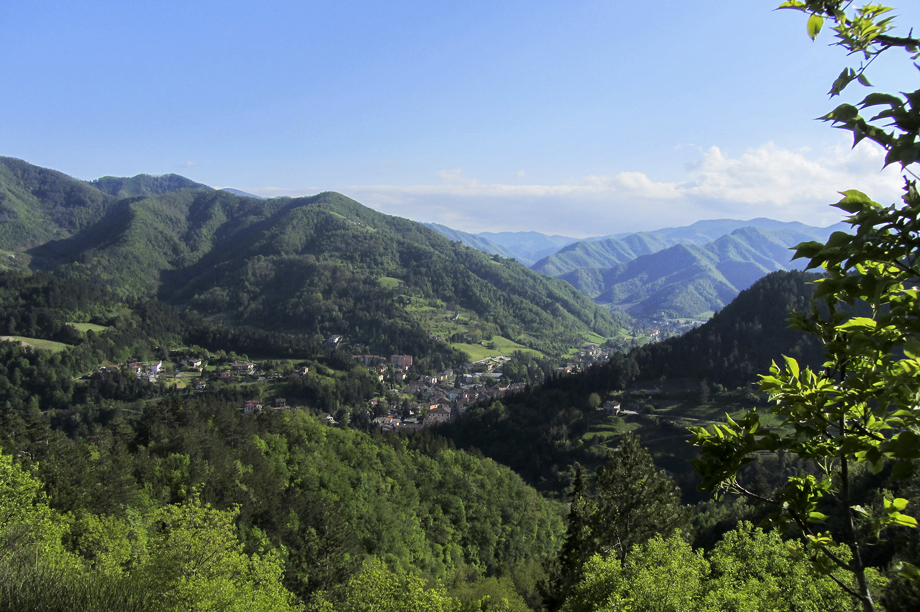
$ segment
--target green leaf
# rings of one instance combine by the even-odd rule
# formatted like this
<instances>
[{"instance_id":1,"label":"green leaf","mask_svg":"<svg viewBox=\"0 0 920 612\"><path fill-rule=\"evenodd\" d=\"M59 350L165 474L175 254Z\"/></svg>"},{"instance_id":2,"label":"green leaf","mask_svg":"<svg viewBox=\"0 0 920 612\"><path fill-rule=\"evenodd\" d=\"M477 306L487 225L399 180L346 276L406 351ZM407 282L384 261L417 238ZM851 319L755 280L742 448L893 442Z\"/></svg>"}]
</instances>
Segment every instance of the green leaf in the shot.
<instances>
[{"instance_id":1,"label":"green leaf","mask_svg":"<svg viewBox=\"0 0 920 612\"><path fill-rule=\"evenodd\" d=\"M839 192L845 197L833 206L843 209L848 212L854 213L858 212L867 207L876 208L880 205L876 203L864 193L857 190L853 189Z\"/></svg>"},{"instance_id":2,"label":"green leaf","mask_svg":"<svg viewBox=\"0 0 920 612\"><path fill-rule=\"evenodd\" d=\"M893 568L899 576L916 582L920 582L920 569L909 563L901 561L895 564Z\"/></svg>"},{"instance_id":3,"label":"green leaf","mask_svg":"<svg viewBox=\"0 0 920 612\"><path fill-rule=\"evenodd\" d=\"M913 527L917 527L917 520L914 518L900 513L896 513L891 517L894 521L894 526Z\"/></svg>"},{"instance_id":4,"label":"green leaf","mask_svg":"<svg viewBox=\"0 0 920 612\"><path fill-rule=\"evenodd\" d=\"M920 436L909 429L899 433L890 440L884 443L883 447L886 453L898 459L915 459L920 458Z\"/></svg>"},{"instance_id":5,"label":"green leaf","mask_svg":"<svg viewBox=\"0 0 920 612\"><path fill-rule=\"evenodd\" d=\"M905 343L904 348L905 355L910 358L915 359L920 359L920 341L915 337L909 337Z\"/></svg>"},{"instance_id":6,"label":"green leaf","mask_svg":"<svg viewBox=\"0 0 920 612\"><path fill-rule=\"evenodd\" d=\"M873 86L871 84L865 76L863 72L858 74L857 79L859 83L865 86L869 87Z\"/></svg>"},{"instance_id":7,"label":"green leaf","mask_svg":"<svg viewBox=\"0 0 920 612\"><path fill-rule=\"evenodd\" d=\"M787 356L783 356L787 366L788 371L791 373L794 378L798 378L800 370L796 360L792 358Z\"/></svg>"},{"instance_id":8,"label":"green leaf","mask_svg":"<svg viewBox=\"0 0 920 612\"><path fill-rule=\"evenodd\" d=\"M827 121L842 122L840 123L851 121L859 116L859 109L851 104L841 104L831 112L820 118ZM837 95L851 80L848 75L848 70L845 70L835 82L830 93Z\"/></svg>"},{"instance_id":9,"label":"green leaf","mask_svg":"<svg viewBox=\"0 0 920 612\"><path fill-rule=\"evenodd\" d=\"M833 83L829 93L831 97L838 95L857 77L855 71L850 68L845 68ZM832 119L835 121L845 121L853 118L857 115L853 115L848 117L843 117L837 113L838 108L829 115L834 115L833 117L829 116L825 116L824 119ZM852 106L850 105L841 105L844 106Z\"/></svg>"},{"instance_id":10,"label":"green leaf","mask_svg":"<svg viewBox=\"0 0 920 612\"><path fill-rule=\"evenodd\" d=\"M809 17L807 24L807 29L809 37L813 40L817 37L822 28L824 21L823 17L819 15L814 14Z\"/></svg>"},{"instance_id":11,"label":"green leaf","mask_svg":"<svg viewBox=\"0 0 920 612\"><path fill-rule=\"evenodd\" d=\"M867 95L860 105L862 108L879 105L887 105L893 107L903 107L904 103L900 98L894 95L876 92Z\"/></svg>"},{"instance_id":12,"label":"green leaf","mask_svg":"<svg viewBox=\"0 0 920 612\"><path fill-rule=\"evenodd\" d=\"M820 512L814 511L816 512L810 512L808 516L808 522L813 522L820 523L825 521L828 517L824 514Z\"/></svg>"},{"instance_id":13,"label":"green leaf","mask_svg":"<svg viewBox=\"0 0 920 612\"><path fill-rule=\"evenodd\" d=\"M874 330L877 326L877 322L872 319L864 317L853 317L853 318L838 326L837 327L838 330L845 331L856 329L867 331Z\"/></svg>"},{"instance_id":14,"label":"green leaf","mask_svg":"<svg viewBox=\"0 0 920 612\"><path fill-rule=\"evenodd\" d=\"M823 248L825 244L815 241L810 241L808 242L803 242L795 246L795 254L793 259L804 258L813 258L817 256Z\"/></svg>"}]
</instances>

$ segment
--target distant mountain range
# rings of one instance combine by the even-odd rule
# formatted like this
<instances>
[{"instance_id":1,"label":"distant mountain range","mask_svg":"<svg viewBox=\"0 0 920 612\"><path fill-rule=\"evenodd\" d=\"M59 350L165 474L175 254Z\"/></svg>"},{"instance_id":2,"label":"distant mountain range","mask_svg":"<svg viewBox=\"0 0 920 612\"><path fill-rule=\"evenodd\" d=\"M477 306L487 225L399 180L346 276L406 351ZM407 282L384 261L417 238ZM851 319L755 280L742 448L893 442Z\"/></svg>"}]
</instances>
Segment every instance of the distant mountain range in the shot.
<instances>
[{"instance_id":1,"label":"distant mountain range","mask_svg":"<svg viewBox=\"0 0 920 612\"><path fill-rule=\"evenodd\" d=\"M575 238L560 236L549 236L536 232L485 232L477 234L472 234L449 228L445 226L433 223L425 223L427 227L433 229L453 241L458 241L468 246L491 254L513 259L525 265L530 266L542 259L557 252L563 247L579 240Z\"/></svg>"},{"instance_id":2,"label":"distant mountain range","mask_svg":"<svg viewBox=\"0 0 920 612\"><path fill-rule=\"evenodd\" d=\"M732 220L704 220L685 227L660 229L656 231L619 235L574 242L530 266L535 270L547 275L556 277L580 268L604 268L622 264L644 255L652 254L678 244L705 245L743 228L752 228L769 232L779 240L794 245L796 240L824 240L833 231L843 228L843 223L823 229L796 222L782 222L764 218L757 218L748 221Z\"/></svg>"},{"instance_id":3,"label":"distant mountain range","mask_svg":"<svg viewBox=\"0 0 920 612\"><path fill-rule=\"evenodd\" d=\"M247 197L260 199L264 199L263 197L252 194L233 188L224 188L221 190L232 194L243 197Z\"/></svg>"},{"instance_id":4,"label":"distant mountain range","mask_svg":"<svg viewBox=\"0 0 920 612\"><path fill-rule=\"evenodd\" d=\"M772 271L801 268L792 259L791 247L801 242L813 240L825 241L832 232L847 227L842 223L826 228L813 227L797 222L782 222L764 218L746 221L725 219L700 221L689 226L572 241L530 265L532 269L549 276L565 280L599 303L627 311L634 315L703 318L726 305L741 291ZM469 234L455 233L453 237L473 246L475 240L485 240L489 234ZM512 248L515 242L506 236L501 254L523 259L524 255ZM531 231L520 235L524 244L538 244ZM493 253L495 242L484 242L475 247ZM568 239L544 236L545 244Z\"/></svg>"},{"instance_id":5,"label":"distant mountain range","mask_svg":"<svg viewBox=\"0 0 920 612\"><path fill-rule=\"evenodd\" d=\"M402 352L429 355L445 363L451 361L451 337L478 331L486 338L494 334L547 353L563 353L594 332L608 338L620 329L611 314L565 282L540 275L515 262L457 244L418 223L378 213L342 195L330 192L303 198L256 199L210 188L176 175L105 178L89 183L12 158L0 158L0 255L0 267L24 270L43 269L104 284L125 295L148 296L234 323L280 331L324 336L338 334L381 354Z\"/></svg>"}]
</instances>

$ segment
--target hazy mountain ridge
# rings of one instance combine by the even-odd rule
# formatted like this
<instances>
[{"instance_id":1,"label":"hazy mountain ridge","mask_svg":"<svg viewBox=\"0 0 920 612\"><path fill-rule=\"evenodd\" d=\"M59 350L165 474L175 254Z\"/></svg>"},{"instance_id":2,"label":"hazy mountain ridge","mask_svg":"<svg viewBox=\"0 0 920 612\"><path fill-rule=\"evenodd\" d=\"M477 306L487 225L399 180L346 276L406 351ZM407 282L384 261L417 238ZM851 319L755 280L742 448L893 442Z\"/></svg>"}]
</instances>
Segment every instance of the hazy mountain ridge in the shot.
<instances>
[{"instance_id":1,"label":"hazy mountain ridge","mask_svg":"<svg viewBox=\"0 0 920 612\"><path fill-rule=\"evenodd\" d=\"M825 228L817 228L797 221L787 222L761 217L748 220L726 219L710 219L698 221L688 226L671 227L645 232L658 235L667 239L702 244L712 241L723 235L731 233L744 227L753 227L765 230L774 230L789 229L794 231L807 232L817 229L827 229ZM621 239L631 234L629 233L613 235L609 237Z\"/></svg>"},{"instance_id":2,"label":"hazy mountain ridge","mask_svg":"<svg viewBox=\"0 0 920 612\"><path fill-rule=\"evenodd\" d=\"M242 197L247 197L261 199L267 199L262 196L255 195L238 189L228 187L220 190Z\"/></svg>"},{"instance_id":3,"label":"hazy mountain ridge","mask_svg":"<svg viewBox=\"0 0 920 612\"><path fill-rule=\"evenodd\" d=\"M649 315L659 313L674 317L696 317L720 309L730 302L739 292L773 271L797 269L803 267L792 260L791 247L801 242L821 238L813 232L803 233L787 229L775 231L744 227L705 245L679 244L651 254L641 256L617 267L573 271L561 276L600 303L610 304L626 309L633 315Z\"/></svg>"},{"instance_id":4,"label":"hazy mountain ridge","mask_svg":"<svg viewBox=\"0 0 920 612\"><path fill-rule=\"evenodd\" d=\"M572 241L532 264L530 269L564 280L599 303L613 306L638 316L703 317L725 306L741 291L770 272L801 268L792 261L791 247L801 242L815 240L823 242L835 231L846 228L842 223L824 228L809 226L799 222L785 222L764 218L757 218L746 221L729 219L702 220L687 226ZM481 242L485 237L499 234L466 234L438 226L437 231L489 252L495 252L496 244ZM544 246L552 240L569 240L530 232L505 233L506 244L533 242L542 237Z\"/></svg>"},{"instance_id":5,"label":"hazy mountain ridge","mask_svg":"<svg viewBox=\"0 0 920 612\"><path fill-rule=\"evenodd\" d=\"M435 223L424 224L453 241L459 241L468 246L492 254L497 254L503 257L512 258L528 266L570 244L578 240L574 238L554 235L550 236L541 233L529 231L515 232L485 232L474 234L457 230Z\"/></svg>"},{"instance_id":6,"label":"hazy mountain ridge","mask_svg":"<svg viewBox=\"0 0 920 612\"><path fill-rule=\"evenodd\" d=\"M635 233L620 239L608 238L589 241L580 241L567 245L557 252L542 259L531 266L532 269L549 276L558 277L580 268L605 268L623 264L640 256L658 252L676 243L651 233Z\"/></svg>"},{"instance_id":7,"label":"hazy mountain ridge","mask_svg":"<svg viewBox=\"0 0 920 612\"><path fill-rule=\"evenodd\" d=\"M561 248L578 240L570 237L555 235L548 235L531 231L523 231L521 232L483 232L477 235L502 246L514 253L522 261L526 260L536 261Z\"/></svg>"},{"instance_id":8,"label":"hazy mountain ridge","mask_svg":"<svg viewBox=\"0 0 920 612\"><path fill-rule=\"evenodd\" d=\"M534 261L525 259L505 247L482 236L452 229L442 225L434 223L424 223L425 226L439 233L452 241L456 241L475 249L494 255L499 255L503 257L516 259L521 263L528 266Z\"/></svg>"},{"instance_id":9,"label":"hazy mountain ridge","mask_svg":"<svg viewBox=\"0 0 920 612\"><path fill-rule=\"evenodd\" d=\"M805 240L825 240L831 232L844 227L840 224L825 228L812 227L798 222L782 222L758 217L749 221L727 220L704 220L685 227L663 229L650 232L623 234L605 238L578 241L535 263L530 268L550 276L559 277L578 268L607 268L622 264L643 255L648 255L678 244L689 244L704 245L744 228L753 228L775 233L776 238L788 242L783 235L806 236Z\"/></svg>"}]
</instances>

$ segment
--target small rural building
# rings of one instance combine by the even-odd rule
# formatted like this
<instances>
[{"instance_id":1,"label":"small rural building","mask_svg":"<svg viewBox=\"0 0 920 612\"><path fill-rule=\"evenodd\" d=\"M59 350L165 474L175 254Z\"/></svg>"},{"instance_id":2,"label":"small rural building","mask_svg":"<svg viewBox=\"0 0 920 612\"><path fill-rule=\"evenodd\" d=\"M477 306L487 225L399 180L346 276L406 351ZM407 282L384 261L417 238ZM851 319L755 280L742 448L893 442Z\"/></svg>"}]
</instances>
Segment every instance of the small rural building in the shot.
<instances>
[{"instance_id":1,"label":"small rural building","mask_svg":"<svg viewBox=\"0 0 920 612\"><path fill-rule=\"evenodd\" d=\"M231 365L231 371L235 374L245 375L254 373L255 368L255 364L251 362L237 362Z\"/></svg>"},{"instance_id":2,"label":"small rural building","mask_svg":"<svg viewBox=\"0 0 920 612\"><path fill-rule=\"evenodd\" d=\"M413 365L413 357L410 355L391 355L390 362L394 365L398 367L409 367Z\"/></svg>"}]
</instances>

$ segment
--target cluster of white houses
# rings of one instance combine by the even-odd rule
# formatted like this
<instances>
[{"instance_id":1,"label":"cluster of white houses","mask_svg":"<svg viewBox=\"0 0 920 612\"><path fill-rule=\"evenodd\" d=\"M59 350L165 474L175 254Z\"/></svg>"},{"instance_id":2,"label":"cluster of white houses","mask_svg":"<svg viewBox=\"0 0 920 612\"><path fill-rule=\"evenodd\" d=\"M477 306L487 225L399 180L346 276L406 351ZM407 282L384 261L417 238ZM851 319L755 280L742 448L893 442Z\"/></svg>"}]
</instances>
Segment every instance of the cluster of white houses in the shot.
<instances>
[{"instance_id":1,"label":"cluster of white houses","mask_svg":"<svg viewBox=\"0 0 920 612\"><path fill-rule=\"evenodd\" d=\"M502 386L493 384L487 385L480 383L484 375L497 381L504 358L500 357L477 363L486 372L475 374L464 372L456 373L450 369L431 375L422 375L409 382L404 390L420 399L411 405L413 418L403 419L400 415L388 414L375 418L374 422L384 429L426 427L447 423L456 418L473 403L502 396L506 393L523 389L523 384ZM353 356L356 360L378 374L382 382L386 373L391 370L394 383L406 382L408 371L413 365L413 355L396 354L386 357L378 355L364 354ZM257 374L258 365L248 361L237 361L219 370L206 372L208 378L228 381ZM257 399L245 400L239 408L246 414L258 413L268 409L279 410L292 409L285 398L277 397L269 403ZM148 377L153 383L163 371L163 362L145 363L132 359L123 366L140 377ZM203 372L203 361L199 357L176 362L176 368ZM195 391L204 391L208 386L207 380L203 377L194 380L193 387ZM332 415L322 414L323 418L330 424L337 424ZM309 369L304 367L298 373L305 376ZM462 369L469 370L474 364L466 364ZM109 365L106 369L118 368Z\"/></svg>"}]
</instances>

